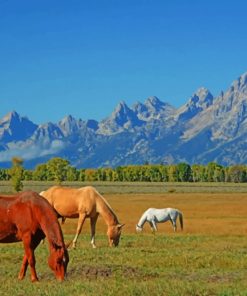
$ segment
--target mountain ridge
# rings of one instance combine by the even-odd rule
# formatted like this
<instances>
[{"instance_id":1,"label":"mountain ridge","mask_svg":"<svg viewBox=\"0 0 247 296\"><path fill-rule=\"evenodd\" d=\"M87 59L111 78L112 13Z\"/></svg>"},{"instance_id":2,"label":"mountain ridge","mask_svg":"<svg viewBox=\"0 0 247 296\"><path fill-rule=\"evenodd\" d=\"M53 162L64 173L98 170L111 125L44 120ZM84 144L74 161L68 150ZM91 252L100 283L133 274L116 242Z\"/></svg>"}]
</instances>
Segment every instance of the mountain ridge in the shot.
<instances>
[{"instance_id":1,"label":"mountain ridge","mask_svg":"<svg viewBox=\"0 0 247 296\"><path fill-rule=\"evenodd\" d=\"M247 116L247 71L234 81L227 90L214 97L207 88L202 87L195 91L183 106L176 108L154 96L146 98L144 102L137 102L130 108L124 101L120 101L110 115L101 121L76 119L71 115L67 115L57 123L50 122L39 125L13 111L4 116L0 121L0 165L5 166L10 164L12 157L17 156L22 157L26 166L32 168L39 163L55 156L63 157L69 160L71 164L77 167L100 167L111 166L115 167L120 165L148 163L175 163L183 161L191 164L196 163L206 163L213 161L226 165L237 163L247 163Z\"/></svg>"}]
</instances>

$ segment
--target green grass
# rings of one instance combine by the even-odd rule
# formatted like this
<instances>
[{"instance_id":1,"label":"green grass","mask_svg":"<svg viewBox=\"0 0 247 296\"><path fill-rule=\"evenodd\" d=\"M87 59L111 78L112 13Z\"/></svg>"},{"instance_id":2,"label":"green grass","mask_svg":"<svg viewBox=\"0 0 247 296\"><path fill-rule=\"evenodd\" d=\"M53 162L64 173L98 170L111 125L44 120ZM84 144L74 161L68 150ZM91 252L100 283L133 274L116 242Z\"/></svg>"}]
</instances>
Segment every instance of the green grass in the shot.
<instances>
[{"instance_id":1,"label":"green grass","mask_svg":"<svg viewBox=\"0 0 247 296\"><path fill-rule=\"evenodd\" d=\"M31 284L29 269L26 278L22 281L18 281L17 277L21 265L23 253L22 243L10 244L0 244L0 295L36 295L86 295L119 296L128 295L203 296L212 296L216 295L225 296L247 296L247 260L246 215L247 195L239 192L247 192L247 184L197 183L91 183L76 182L65 184L77 187L88 185L93 185L102 193L106 193L107 198L122 222L126 223L119 248L109 248L107 245L106 228L101 218L98 222L96 236L97 249L91 249L87 222L79 238L77 249L70 251L70 260L67 279L62 283L57 282L47 264L48 253L47 244L41 244L36 251L36 268L40 279L38 283ZM145 208L150 206L163 207L163 205L171 205L182 209L185 216L185 228L183 233L173 234L169 222L159 226L159 232L155 235L151 234L148 225L141 234L134 234L134 225ZM31 189L39 192L53 185L53 182L24 182L24 189ZM63 227L66 242L70 241L76 227L76 220L70 219ZM0 192L11 192L11 186L6 182L0 182Z\"/></svg>"},{"instance_id":2,"label":"green grass","mask_svg":"<svg viewBox=\"0 0 247 296\"><path fill-rule=\"evenodd\" d=\"M67 279L62 283L57 282L47 264L48 249L46 244L39 246L36 251L37 269L40 279L39 283L31 284L28 272L26 279L20 282L16 279L21 263L23 250L21 244L0 245L1 257L0 282L1 288L0 295L138 295L211 295L247 295L247 242L244 236L216 236L179 234L173 235L155 234L135 234L123 235L119 248L111 248L107 247L106 235L97 234L98 249L92 249L89 245L89 235L82 235L79 240L77 250L70 250L70 260ZM65 236L66 241L72 239L70 235Z\"/></svg>"}]
</instances>

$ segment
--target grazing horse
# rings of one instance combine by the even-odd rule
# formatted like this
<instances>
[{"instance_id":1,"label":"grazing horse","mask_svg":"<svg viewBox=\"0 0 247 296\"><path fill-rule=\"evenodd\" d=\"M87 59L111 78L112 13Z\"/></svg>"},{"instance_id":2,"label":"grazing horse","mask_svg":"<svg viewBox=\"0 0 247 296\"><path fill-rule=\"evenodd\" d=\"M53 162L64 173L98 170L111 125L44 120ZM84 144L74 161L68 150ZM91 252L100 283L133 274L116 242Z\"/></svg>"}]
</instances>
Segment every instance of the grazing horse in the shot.
<instances>
[{"instance_id":1,"label":"grazing horse","mask_svg":"<svg viewBox=\"0 0 247 296\"><path fill-rule=\"evenodd\" d=\"M177 229L176 222L177 218L179 215L180 224L182 231L183 229L183 217L182 213L178 210L177 209L169 208L161 209L149 208L144 212L136 226L136 231L140 232L142 229L145 222L149 222L150 225L153 232L158 230L157 229L156 223L161 223L165 222L169 220L172 223L173 227L175 233Z\"/></svg>"},{"instance_id":2,"label":"grazing horse","mask_svg":"<svg viewBox=\"0 0 247 296\"><path fill-rule=\"evenodd\" d=\"M0 195L0 243L12 243L22 241L25 251L22 264L18 277L21 281L25 276L28 265L30 266L32 283L33 282L38 280L35 268L35 260L34 251L42 239L47 238L49 245L50 255L48 261L49 266L53 271L57 280L62 281L65 277L67 266L69 259L68 253L64 243L62 232L54 210L46 200L38 194L32 191L26 191L13 195Z\"/></svg>"},{"instance_id":3,"label":"grazing horse","mask_svg":"<svg viewBox=\"0 0 247 296\"><path fill-rule=\"evenodd\" d=\"M108 227L107 233L110 246L118 246L122 228L124 224L120 224L116 215L113 211L111 207L105 199L98 193L94 187L90 186L83 187L79 189L59 186L53 186L47 190L40 193L43 197L47 199L54 208L63 221L67 218L78 218L78 224L75 237L72 242L72 248L76 248L76 243L84 222L86 218L90 218L91 226L91 243L93 248L96 248L95 241L95 228L99 213L103 218Z\"/></svg>"}]
</instances>

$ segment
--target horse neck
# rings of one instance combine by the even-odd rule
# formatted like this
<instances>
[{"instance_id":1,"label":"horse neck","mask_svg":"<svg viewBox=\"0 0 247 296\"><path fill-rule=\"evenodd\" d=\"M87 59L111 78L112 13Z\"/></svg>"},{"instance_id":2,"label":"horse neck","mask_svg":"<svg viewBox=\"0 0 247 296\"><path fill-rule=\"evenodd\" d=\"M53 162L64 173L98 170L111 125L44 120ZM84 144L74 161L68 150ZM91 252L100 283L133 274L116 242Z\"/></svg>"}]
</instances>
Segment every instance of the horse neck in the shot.
<instances>
[{"instance_id":1,"label":"horse neck","mask_svg":"<svg viewBox=\"0 0 247 296\"><path fill-rule=\"evenodd\" d=\"M98 193L96 198L97 210L100 215L101 215L105 222L108 226L111 226L119 224L117 217L113 211L111 207L105 199L99 194Z\"/></svg>"},{"instance_id":2,"label":"horse neck","mask_svg":"<svg viewBox=\"0 0 247 296\"><path fill-rule=\"evenodd\" d=\"M141 216L140 220L139 220L137 225L142 228L147 219L147 217L146 212Z\"/></svg>"},{"instance_id":3,"label":"horse neck","mask_svg":"<svg viewBox=\"0 0 247 296\"><path fill-rule=\"evenodd\" d=\"M45 213L42 214L42 218L40 222L40 225L48 241L51 250L51 248L55 245L59 246L64 247L63 235L62 234L61 229L58 222L56 217L55 214L47 209L46 209Z\"/></svg>"}]
</instances>

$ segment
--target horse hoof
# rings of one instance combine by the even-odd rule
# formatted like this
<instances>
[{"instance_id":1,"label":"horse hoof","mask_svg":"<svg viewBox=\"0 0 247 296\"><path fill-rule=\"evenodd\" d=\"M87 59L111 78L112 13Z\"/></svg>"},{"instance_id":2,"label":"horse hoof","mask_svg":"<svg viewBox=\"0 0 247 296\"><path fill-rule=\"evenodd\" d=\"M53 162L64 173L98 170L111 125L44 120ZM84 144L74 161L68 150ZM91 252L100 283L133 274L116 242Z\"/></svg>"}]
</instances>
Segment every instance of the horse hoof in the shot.
<instances>
[{"instance_id":1,"label":"horse hoof","mask_svg":"<svg viewBox=\"0 0 247 296\"><path fill-rule=\"evenodd\" d=\"M72 247L68 247L67 250L70 251L77 249L75 248L77 247L70 246Z\"/></svg>"}]
</instances>

